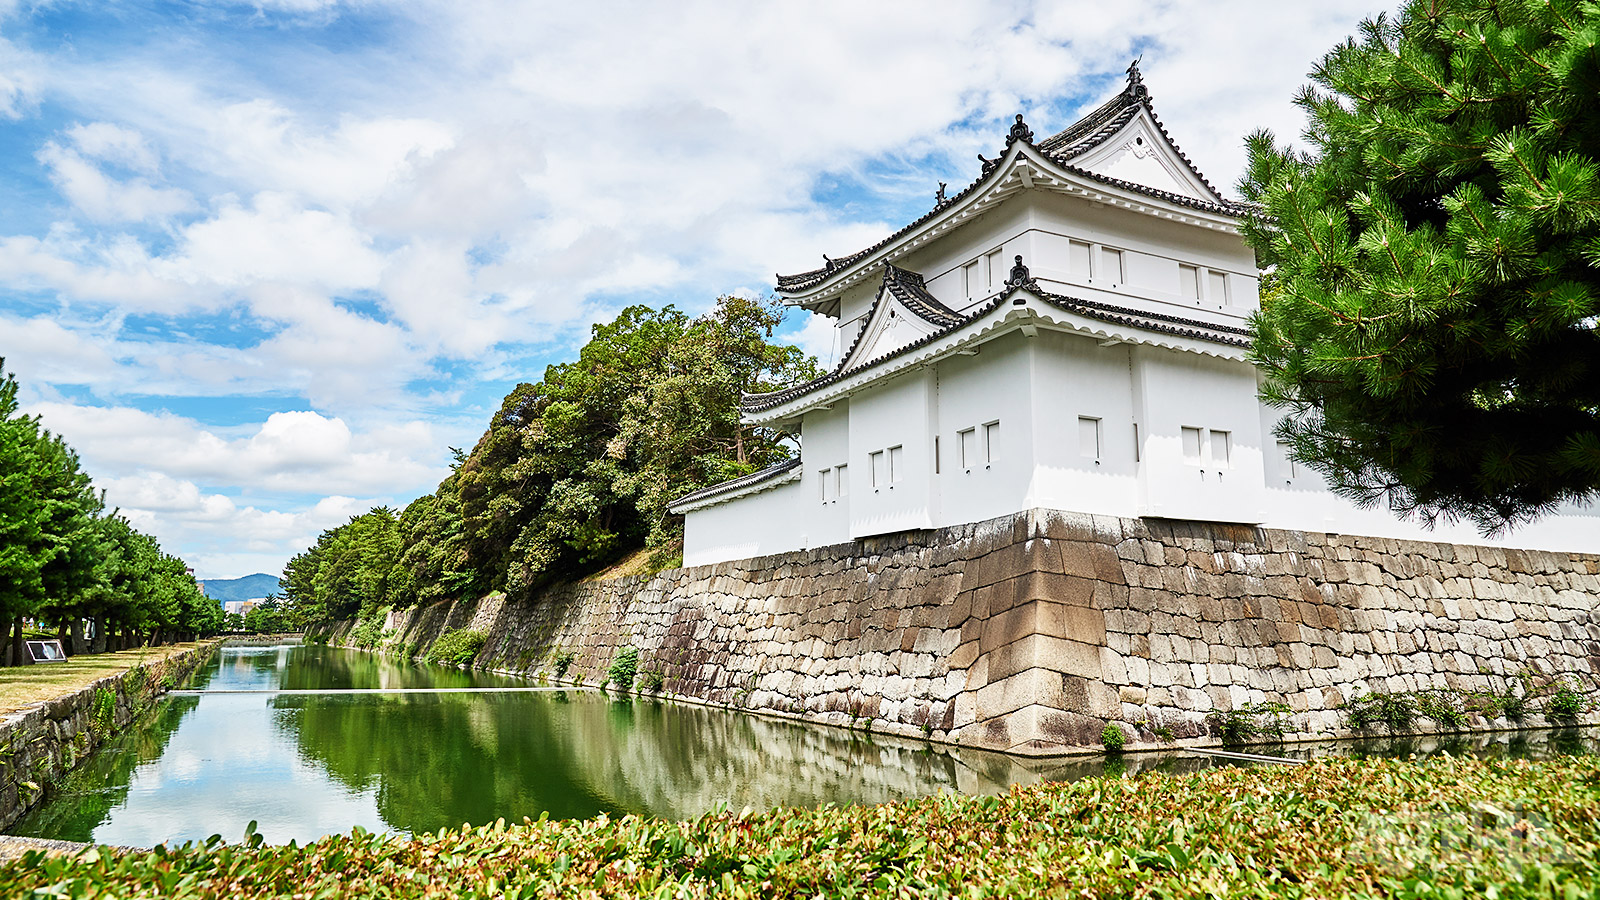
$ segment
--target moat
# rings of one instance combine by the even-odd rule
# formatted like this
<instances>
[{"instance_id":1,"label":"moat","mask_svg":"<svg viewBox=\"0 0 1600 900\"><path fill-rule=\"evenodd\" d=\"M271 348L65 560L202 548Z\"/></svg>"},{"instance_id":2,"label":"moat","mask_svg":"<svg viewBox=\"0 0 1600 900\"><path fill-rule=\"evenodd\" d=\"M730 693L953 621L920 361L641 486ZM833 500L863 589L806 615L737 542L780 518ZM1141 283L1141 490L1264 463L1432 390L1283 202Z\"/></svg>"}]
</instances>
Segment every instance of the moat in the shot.
<instances>
[{"instance_id":1,"label":"moat","mask_svg":"<svg viewBox=\"0 0 1600 900\"><path fill-rule=\"evenodd\" d=\"M1136 769L1195 770L1215 762L1178 753L1107 761L1099 757L1028 760L632 696L575 690L527 691L528 680L433 666L360 651L298 646L226 647L194 677L194 689L240 692L168 696L149 719L107 744L42 805L12 826L11 834L142 847L220 836L236 841L252 819L269 842L305 841L353 828L415 834L471 823L628 814L686 819L714 809L884 802L941 792L994 793L1016 783L1069 780ZM1409 741L1333 742L1269 751L1298 757L1326 753L1461 753L1526 756L1594 752L1595 738L1588 729ZM518 688L505 693L243 693L249 691L353 691Z\"/></svg>"},{"instance_id":2,"label":"moat","mask_svg":"<svg viewBox=\"0 0 1600 900\"><path fill-rule=\"evenodd\" d=\"M44 803L11 828L13 834L144 847L219 834L236 841L252 819L269 842L305 841L358 826L375 831L418 833L471 823L634 813L670 818L692 817L723 805L734 808L882 802L940 791L993 792L1019 781L1074 779L1103 771L1099 761L1071 760L1026 764L997 754L932 748L926 745L643 698L574 690L531 693L264 694L230 693L166 697L152 717L108 744ZM395 657L317 646L224 647L191 686L210 691L527 687L528 681L401 660Z\"/></svg>"}]
</instances>

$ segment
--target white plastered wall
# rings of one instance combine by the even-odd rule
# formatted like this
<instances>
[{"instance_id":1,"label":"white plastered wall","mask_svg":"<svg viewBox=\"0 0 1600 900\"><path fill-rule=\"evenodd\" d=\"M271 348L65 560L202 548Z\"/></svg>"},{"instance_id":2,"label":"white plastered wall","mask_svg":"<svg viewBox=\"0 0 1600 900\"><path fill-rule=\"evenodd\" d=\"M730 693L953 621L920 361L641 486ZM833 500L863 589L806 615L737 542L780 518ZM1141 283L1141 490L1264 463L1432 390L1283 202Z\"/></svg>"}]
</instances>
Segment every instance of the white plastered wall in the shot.
<instances>
[{"instance_id":1,"label":"white plastered wall","mask_svg":"<svg viewBox=\"0 0 1600 900\"><path fill-rule=\"evenodd\" d=\"M803 479L782 484L774 488L692 511L685 516L684 565L691 566L773 554L802 548L808 545L807 536L796 528L796 511L800 509L806 483Z\"/></svg>"},{"instance_id":2,"label":"white plastered wall","mask_svg":"<svg viewBox=\"0 0 1600 900\"><path fill-rule=\"evenodd\" d=\"M1027 339L1015 331L983 345L976 356L957 356L943 360L937 365L938 429L940 456L939 472L934 478L940 502L940 525L979 521L1025 508L1034 468L1036 442L1032 412L1034 400L1033 354ZM984 426L999 423L995 446L986 447ZM971 430L969 459L961 460L961 433Z\"/></svg>"},{"instance_id":3,"label":"white plastered wall","mask_svg":"<svg viewBox=\"0 0 1600 900\"><path fill-rule=\"evenodd\" d=\"M1036 465L1027 505L1033 507L1125 516L1136 516L1138 491L1130 344L1103 346L1093 338L1045 331L1030 340L1034 383L1032 411Z\"/></svg>"}]
</instances>

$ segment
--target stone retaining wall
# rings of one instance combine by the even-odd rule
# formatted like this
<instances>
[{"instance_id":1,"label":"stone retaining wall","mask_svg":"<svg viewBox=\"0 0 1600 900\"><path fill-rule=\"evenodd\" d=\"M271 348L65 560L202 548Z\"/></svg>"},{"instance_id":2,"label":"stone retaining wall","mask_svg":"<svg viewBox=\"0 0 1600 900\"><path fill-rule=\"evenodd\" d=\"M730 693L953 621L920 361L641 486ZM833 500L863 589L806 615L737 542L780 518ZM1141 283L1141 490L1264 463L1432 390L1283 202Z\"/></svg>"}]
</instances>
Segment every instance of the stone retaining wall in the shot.
<instances>
[{"instance_id":1,"label":"stone retaining wall","mask_svg":"<svg viewBox=\"0 0 1600 900\"><path fill-rule=\"evenodd\" d=\"M566 679L599 685L617 651L630 645L640 650L640 670L661 672L664 692L683 699L1024 754L1098 750L1106 723L1123 727L1131 747L1219 743L1220 713L1263 702L1286 703L1293 738L1348 735L1339 709L1365 692L1550 690L1561 678L1593 701L1600 672L1600 557L1170 521L1086 516L1036 510L983 523L629 578L559 587L524 602L497 596L390 613L387 645L424 649L448 628L473 628L490 636L475 666L551 676L561 653L575 655ZM1470 714L1465 728L1481 730L1512 725Z\"/></svg>"},{"instance_id":2,"label":"stone retaining wall","mask_svg":"<svg viewBox=\"0 0 1600 900\"><path fill-rule=\"evenodd\" d=\"M0 831L8 827L48 795L49 791L107 740L138 718L173 686L184 684L197 668L208 660L221 642L213 642L99 679L79 691L0 716ZM111 703L102 708L96 699L102 690L109 692Z\"/></svg>"}]
</instances>

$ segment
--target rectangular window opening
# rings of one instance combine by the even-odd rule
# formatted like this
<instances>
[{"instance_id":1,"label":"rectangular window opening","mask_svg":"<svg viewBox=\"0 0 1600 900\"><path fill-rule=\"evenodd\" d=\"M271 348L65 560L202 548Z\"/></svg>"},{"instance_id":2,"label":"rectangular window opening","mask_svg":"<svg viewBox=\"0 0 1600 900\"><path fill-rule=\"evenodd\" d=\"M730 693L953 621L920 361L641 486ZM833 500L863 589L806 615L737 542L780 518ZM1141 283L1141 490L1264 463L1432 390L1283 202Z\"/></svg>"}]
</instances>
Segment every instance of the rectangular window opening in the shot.
<instances>
[{"instance_id":1,"label":"rectangular window opening","mask_svg":"<svg viewBox=\"0 0 1600 900\"><path fill-rule=\"evenodd\" d=\"M1124 283L1124 255L1121 250L1103 247L1101 251L1102 279L1117 284Z\"/></svg>"},{"instance_id":2,"label":"rectangular window opening","mask_svg":"<svg viewBox=\"0 0 1600 900\"><path fill-rule=\"evenodd\" d=\"M1231 466L1231 433L1226 431L1210 430L1211 462L1214 467L1221 468L1227 468Z\"/></svg>"},{"instance_id":3,"label":"rectangular window opening","mask_svg":"<svg viewBox=\"0 0 1600 900\"><path fill-rule=\"evenodd\" d=\"M1208 271L1210 302L1220 306L1228 304L1228 284L1226 272Z\"/></svg>"},{"instance_id":4,"label":"rectangular window opening","mask_svg":"<svg viewBox=\"0 0 1600 900\"><path fill-rule=\"evenodd\" d=\"M870 485L875 489L886 484L884 468L884 451L874 451L869 456L869 475Z\"/></svg>"},{"instance_id":5,"label":"rectangular window opening","mask_svg":"<svg viewBox=\"0 0 1600 900\"><path fill-rule=\"evenodd\" d=\"M999 451L999 441L1000 423L996 421L983 425L984 439L984 454L986 463L993 463L998 461Z\"/></svg>"},{"instance_id":6,"label":"rectangular window opening","mask_svg":"<svg viewBox=\"0 0 1600 900\"><path fill-rule=\"evenodd\" d=\"M902 481L904 476L903 446L897 445L887 449L889 482L893 484Z\"/></svg>"},{"instance_id":7,"label":"rectangular window opening","mask_svg":"<svg viewBox=\"0 0 1600 900\"><path fill-rule=\"evenodd\" d=\"M1286 442L1278 441L1277 446L1284 461L1288 475L1288 479L1292 480L1298 477L1298 464L1291 454L1291 446Z\"/></svg>"},{"instance_id":8,"label":"rectangular window opening","mask_svg":"<svg viewBox=\"0 0 1600 900\"><path fill-rule=\"evenodd\" d=\"M1185 463L1196 465L1201 464L1202 442L1202 428L1184 426L1181 431L1183 456Z\"/></svg>"},{"instance_id":9,"label":"rectangular window opening","mask_svg":"<svg viewBox=\"0 0 1600 900\"><path fill-rule=\"evenodd\" d=\"M968 428L957 433L959 464L964 469L971 469L977 463L976 432L975 428Z\"/></svg>"},{"instance_id":10,"label":"rectangular window opening","mask_svg":"<svg viewBox=\"0 0 1600 900\"><path fill-rule=\"evenodd\" d=\"M1086 279L1091 276L1090 256L1090 245L1086 242L1071 240L1069 244L1069 273L1074 277Z\"/></svg>"},{"instance_id":11,"label":"rectangular window opening","mask_svg":"<svg viewBox=\"0 0 1600 900\"><path fill-rule=\"evenodd\" d=\"M979 261L975 260L963 266L963 281L966 297L970 299L979 296L983 292L984 287L979 270Z\"/></svg>"},{"instance_id":12,"label":"rectangular window opening","mask_svg":"<svg viewBox=\"0 0 1600 900\"><path fill-rule=\"evenodd\" d=\"M848 496L849 492L849 481L847 473L847 465L842 464L835 467L836 479L836 496L840 498Z\"/></svg>"},{"instance_id":13,"label":"rectangular window opening","mask_svg":"<svg viewBox=\"0 0 1600 900\"><path fill-rule=\"evenodd\" d=\"M826 503L833 499L834 492L835 476L833 470L831 468L818 471L818 478L820 489L820 496L821 502Z\"/></svg>"},{"instance_id":14,"label":"rectangular window opening","mask_svg":"<svg viewBox=\"0 0 1600 900\"><path fill-rule=\"evenodd\" d=\"M1136 421L1133 425L1133 437L1135 462L1137 463L1141 461L1142 450L1139 429L1139 425Z\"/></svg>"},{"instance_id":15,"label":"rectangular window opening","mask_svg":"<svg viewBox=\"0 0 1600 900\"><path fill-rule=\"evenodd\" d=\"M940 445L940 439L938 435L934 435L933 440L933 466L935 475L940 474L941 470Z\"/></svg>"},{"instance_id":16,"label":"rectangular window opening","mask_svg":"<svg viewBox=\"0 0 1600 900\"><path fill-rule=\"evenodd\" d=\"M1179 284L1180 296L1185 299L1197 301L1201 300L1199 268L1195 266L1179 264Z\"/></svg>"},{"instance_id":17,"label":"rectangular window opening","mask_svg":"<svg viewBox=\"0 0 1600 900\"><path fill-rule=\"evenodd\" d=\"M991 291L997 290L1006 277L1006 269L1003 263L1001 250L996 250L986 254L986 260L988 272L988 284Z\"/></svg>"},{"instance_id":18,"label":"rectangular window opening","mask_svg":"<svg viewBox=\"0 0 1600 900\"><path fill-rule=\"evenodd\" d=\"M1080 455L1084 458L1100 461L1101 455L1101 420L1097 418L1080 416L1078 420L1079 428Z\"/></svg>"}]
</instances>

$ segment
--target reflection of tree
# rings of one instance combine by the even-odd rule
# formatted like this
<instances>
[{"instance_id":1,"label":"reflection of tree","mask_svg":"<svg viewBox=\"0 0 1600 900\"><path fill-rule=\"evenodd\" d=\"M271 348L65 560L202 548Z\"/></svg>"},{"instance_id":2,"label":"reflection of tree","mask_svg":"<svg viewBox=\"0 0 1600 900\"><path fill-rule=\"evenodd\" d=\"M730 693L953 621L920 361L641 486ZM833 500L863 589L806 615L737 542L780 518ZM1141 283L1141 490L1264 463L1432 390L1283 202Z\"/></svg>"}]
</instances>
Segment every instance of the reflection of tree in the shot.
<instances>
[{"instance_id":1,"label":"reflection of tree","mask_svg":"<svg viewBox=\"0 0 1600 900\"><path fill-rule=\"evenodd\" d=\"M61 840L89 842L95 829L107 820L111 811L125 802L135 768L160 758L172 736L200 703L197 697L170 697L159 702L148 720L110 739L52 792L51 797L12 826L10 833Z\"/></svg>"},{"instance_id":2,"label":"reflection of tree","mask_svg":"<svg viewBox=\"0 0 1600 900\"><path fill-rule=\"evenodd\" d=\"M962 752L961 759L916 742L866 737L841 730L801 726L724 711L585 693L367 696L288 696L277 700L277 725L297 739L303 758L354 790L376 787L380 814L392 827L416 833L450 826L526 816L585 817L600 813L639 813L677 819L697 815L723 803L734 806L818 805L829 802L881 802L939 790L999 790L1012 781L1078 777L1099 772L1098 763L1053 761L1040 766L991 754Z\"/></svg>"}]
</instances>

